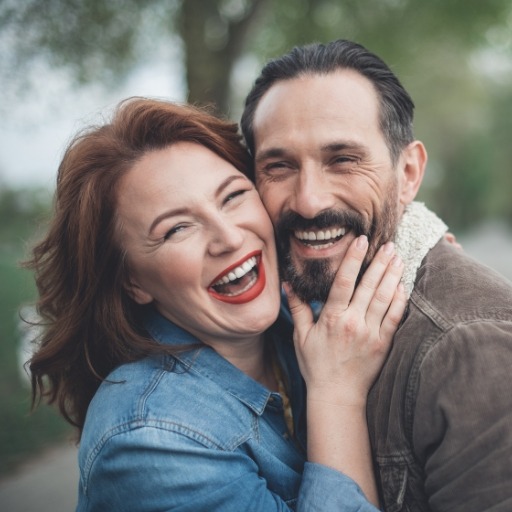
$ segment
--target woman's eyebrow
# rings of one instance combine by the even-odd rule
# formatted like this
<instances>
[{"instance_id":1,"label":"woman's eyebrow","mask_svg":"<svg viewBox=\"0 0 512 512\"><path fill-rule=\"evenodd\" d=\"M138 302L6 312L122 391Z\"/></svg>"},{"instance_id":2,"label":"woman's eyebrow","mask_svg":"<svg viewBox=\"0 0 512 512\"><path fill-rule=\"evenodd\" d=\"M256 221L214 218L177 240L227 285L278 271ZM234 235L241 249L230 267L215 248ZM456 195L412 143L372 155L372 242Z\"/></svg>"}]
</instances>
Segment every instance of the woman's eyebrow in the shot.
<instances>
[{"instance_id":1,"label":"woman's eyebrow","mask_svg":"<svg viewBox=\"0 0 512 512\"><path fill-rule=\"evenodd\" d=\"M151 234L155 228L159 223L165 219L173 216L180 215L187 213L189 209L185 207L181 207L183 208L178 208L167 210L156 217L151 224L148 232Z\"/></svg>"},{"instance_id":2,"label":"woman's eyebrow","mask_svg":"<svg viewBox=\"0 0 512 512\"><path fill-rule=\"evenodd\" d=\"M238 180L242 180L244 181L248 179L243 175L241 174L233 174L224 180L217 188L215 192L215 196L217 199L227 187L234 181Z\"/></svg>"},{"instance_id":3,"label":"woman's eyebrow","mask_svg":"<svg viewBox=\"0 0 512 512\"><path fill-rule=\"evenodd\" d=\"M167 210L163 212L154 219L150 226L149 231L150 234L161 221L167 218L174 216L185 214L189 212L189 207L181 207ZM230 176L221 182L217 188L214 193L214 197L218 198L227 187L233 182L237 180L246 180L245 176L237 174Z\"/></svg>"}]
</instances>

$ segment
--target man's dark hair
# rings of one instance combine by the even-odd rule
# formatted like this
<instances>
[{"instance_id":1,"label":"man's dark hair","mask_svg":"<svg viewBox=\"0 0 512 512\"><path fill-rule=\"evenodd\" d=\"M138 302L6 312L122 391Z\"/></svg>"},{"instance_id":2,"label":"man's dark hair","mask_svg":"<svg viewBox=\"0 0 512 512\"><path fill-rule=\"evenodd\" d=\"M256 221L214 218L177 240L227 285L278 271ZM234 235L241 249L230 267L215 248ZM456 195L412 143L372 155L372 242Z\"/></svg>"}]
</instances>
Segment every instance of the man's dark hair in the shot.
<instances>
[{"instance_id":1,"label":"man's dark hair","mask_svg":"<svg viewBox=\"0 0 512 512\"><path fill-rule=\"evenodd\" d=\"M253 122L256 109L262 96L277 82L296 78L300 76L329 74L338 70L348 69L358 72L372 82L378 94L380 109L380 127L390 151L392 162L396 163L402 149L414 139L412 126L413 120L414 103L398 79L386 64L377 56L359 44L345 40L338 40L325 44L316 43L293 48L289 53L270 61L265 65L247 97L241 121L241 128L250 152L254 155L254 143Z\"/></svg>"}]
</instances>

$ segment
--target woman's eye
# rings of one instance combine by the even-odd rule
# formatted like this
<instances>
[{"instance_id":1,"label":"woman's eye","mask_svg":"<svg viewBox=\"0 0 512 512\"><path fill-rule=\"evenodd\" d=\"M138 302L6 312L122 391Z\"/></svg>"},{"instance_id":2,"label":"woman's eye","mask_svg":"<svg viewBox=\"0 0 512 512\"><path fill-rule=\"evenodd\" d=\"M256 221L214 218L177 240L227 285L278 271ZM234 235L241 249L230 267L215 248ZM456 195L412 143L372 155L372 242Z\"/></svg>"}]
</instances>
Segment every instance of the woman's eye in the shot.
<instances>
[{"instance_id":1,"label":"woman's eye","mask_svg":"<svg viewBox=\"0 0 512 512\"><path fill-rule=\"evenodd\" d=\"M167 240L177 233L184 230L185 229L185 225L179 225L175 226L166 232L164 236L164 240Z\"/></svg>"},{"instance_id":2,"label":"woman's eye","mask_svg":"<svg viewBox=\"0 0 512 512\"><path fill-rule=\"evenodd\" d=\"M241 196L247 192L247 190L245 189L241 189L236 191L235 191L227 195L224 200L224 204L225 204L240 196Z\"/></svg>"}]
</instances>

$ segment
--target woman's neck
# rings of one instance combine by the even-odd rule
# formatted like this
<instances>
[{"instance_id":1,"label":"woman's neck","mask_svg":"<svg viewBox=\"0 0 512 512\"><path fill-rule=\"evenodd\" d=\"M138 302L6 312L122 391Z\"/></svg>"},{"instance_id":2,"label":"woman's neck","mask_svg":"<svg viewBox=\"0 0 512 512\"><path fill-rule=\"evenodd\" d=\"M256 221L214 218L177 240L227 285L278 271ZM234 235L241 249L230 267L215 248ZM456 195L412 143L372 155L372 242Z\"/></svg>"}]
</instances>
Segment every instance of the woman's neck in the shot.
<instances>
[{"instance_id":1,"label":"woman's neck","mask_svg":"<svg viewBox=\"0 0 512 512\"><path fill-rule=\"evenodd\" d=\"M215 350L232 364L247 375L274 392L278 389L276 378L272 369L272 364L269 352L265 346L265 340L264 333L254 338L248 338L237 342L231 341L227 343L212 345Z\"/></svg>"}]
</instances>

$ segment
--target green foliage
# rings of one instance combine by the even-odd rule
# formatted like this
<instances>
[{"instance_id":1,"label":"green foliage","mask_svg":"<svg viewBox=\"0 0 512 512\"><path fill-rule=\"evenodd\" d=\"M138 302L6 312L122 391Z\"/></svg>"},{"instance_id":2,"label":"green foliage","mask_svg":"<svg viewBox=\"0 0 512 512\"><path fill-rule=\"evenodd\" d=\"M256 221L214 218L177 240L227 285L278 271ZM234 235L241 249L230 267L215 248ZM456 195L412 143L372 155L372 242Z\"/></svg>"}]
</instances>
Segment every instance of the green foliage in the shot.
<instances>
[{"instance_id":1,"label":"green foliage","mask_svg":"<svg viewBox=\"0 0 512 512\"><path fill-rule=\"evenodd\" d=\"M188 100L193 103L211 104L217 108L219 112L226 114L230 113L230 79L233 68L239 57L243 54L250 30L258 21L260 12L268 0L187 0L182 2L178 18L179 33L183 43L183 49L188 89Z\"/></svg>"},{"instance_id":2,"label":"green foliage","mask_svg":"<svg viewBox=\"0 0 512 512\"><path fill-rule=\"evenodd\" d=\"M512 183L512 146L511 142L512 126L512 88L505 86L493 98L491 105L492 110L490 116L493 121L489 134L488 146L493 153L493 159L487 163L486 168L488 175L487 179L492 183L491 199L489 206L489 216L494 218L502 217L512 226L512 203L511 199Z\"/></svg>"},{"instance_id":3,"label":"green foliage","mask_svg":"<svg viewBox=\"0 0 512 512\"><path fill-rule=\"evenodd\" d=\"M467 125L462 129L443 127L439 137L446 136L446 143L442 145L442 140L437 141L437 159L429 165L425 182L421 192L421 198L431 205L449 224L451 229L461 232L469 229L480 223L485 219L501 219L512 225L512 203L509 198L512 187L512 147L509 140L512 132L512 94L507 87L494 95L490 103L487 121L468 129ZM428 173L434 173L434 183L432 184Z\"/></svg>"},{"instance_id":4,"label":"green foliage","mask_svg":"<svg viewBox=\"0 0 512 512\"><path fill-rule=\"evenodd\" d=\"M8 44L12 47L10 67L11 71L20 76L34 60L43 57L54 66L67 67L79 82L104 81L111 83L127 74L135 64L145 58L146 40L156 31L166 37L172 29L171 21L175 15L176 1L156 3L150 0L119 0L108 2L101 0L25 0L21 1L5 1L0 7L0 28L7 32Z\"/></svg>"},{"instance_id":5,"label":"green foliage","mask_svg":"<svg viewBox=\"0 0 512 512\"><path fill-rule=\"evenodd\" d=\"M453 44L470 49L486 41L486 31L492 26L507 26L507 16L510 11L510 3L506 0L492 0L484 2L480 0L434 0L427 2L419 0L329 0L286 0L269 4L265 22L256 34L252 48L266 59L289 50L292 45L303 44L316 41L321 42L342 38L355 40L374 50L389 63L414 63L425 46L437 41L442 45L451 44L443 49L453 51Z\"/></svg>"},{"instance_id":6,"label":"green foliage","mask_svg":"<svg viewBox=\"0 0 512 512\"><path fill-rule=\"evenodd\" d=\"M426 143L430 159L427 176L419 198L441 214L451 229L464 230L486 219L499 217L512 220L510 195L512 175L510 148L510 108L512 68L500 75L504 82L502 88L484 71L499 54L505 62L512 62L512 4L506 0L461 0L424 2L420 0L299 0L293 3L285 1L274 4L268 11L266 21L250 46L262 62L289 50L294 45L345 38L360 42L383 58L397 74L416 103L415 135Z\"/></svg>"},{"instance_id":7,"label":"green foliage","mask_svg":"<svg viewBox=\"0 0 512 512\"><path fill-rule=\"evenodd\" d=\"M40 220L48 209L48 198L40 191L0 189L0 217L7 220L0 224L0 409L2 413L2 427L0 431L0 474L6 473L27 457L32 456L50 442L58 440L70 434L70 430L51 408L42 406L34 414L30 414L30 391L28 381L23 378L19 361L20 341L20 306L34 300L35 296L35 288L31 274L20 268L19 261L27 257L25 253L27 241L33 237Z\"/></svg>"},{"instance_id":8,"label":"green foliage","mask_svg":"<svg viewBox=\"0 0 512 512\"><path fill-rule=\"evenodd\" d=\"M2 188L0 185L0 217L9 221L0 223L0 249L3 255L9 253L14 257L18 256L24 245L32 236L36 235L38 226L43 224L49 208L50 200L49 193L43 189L24 189L20 190L9 188Z\"/></svg>"}]
</instances>

